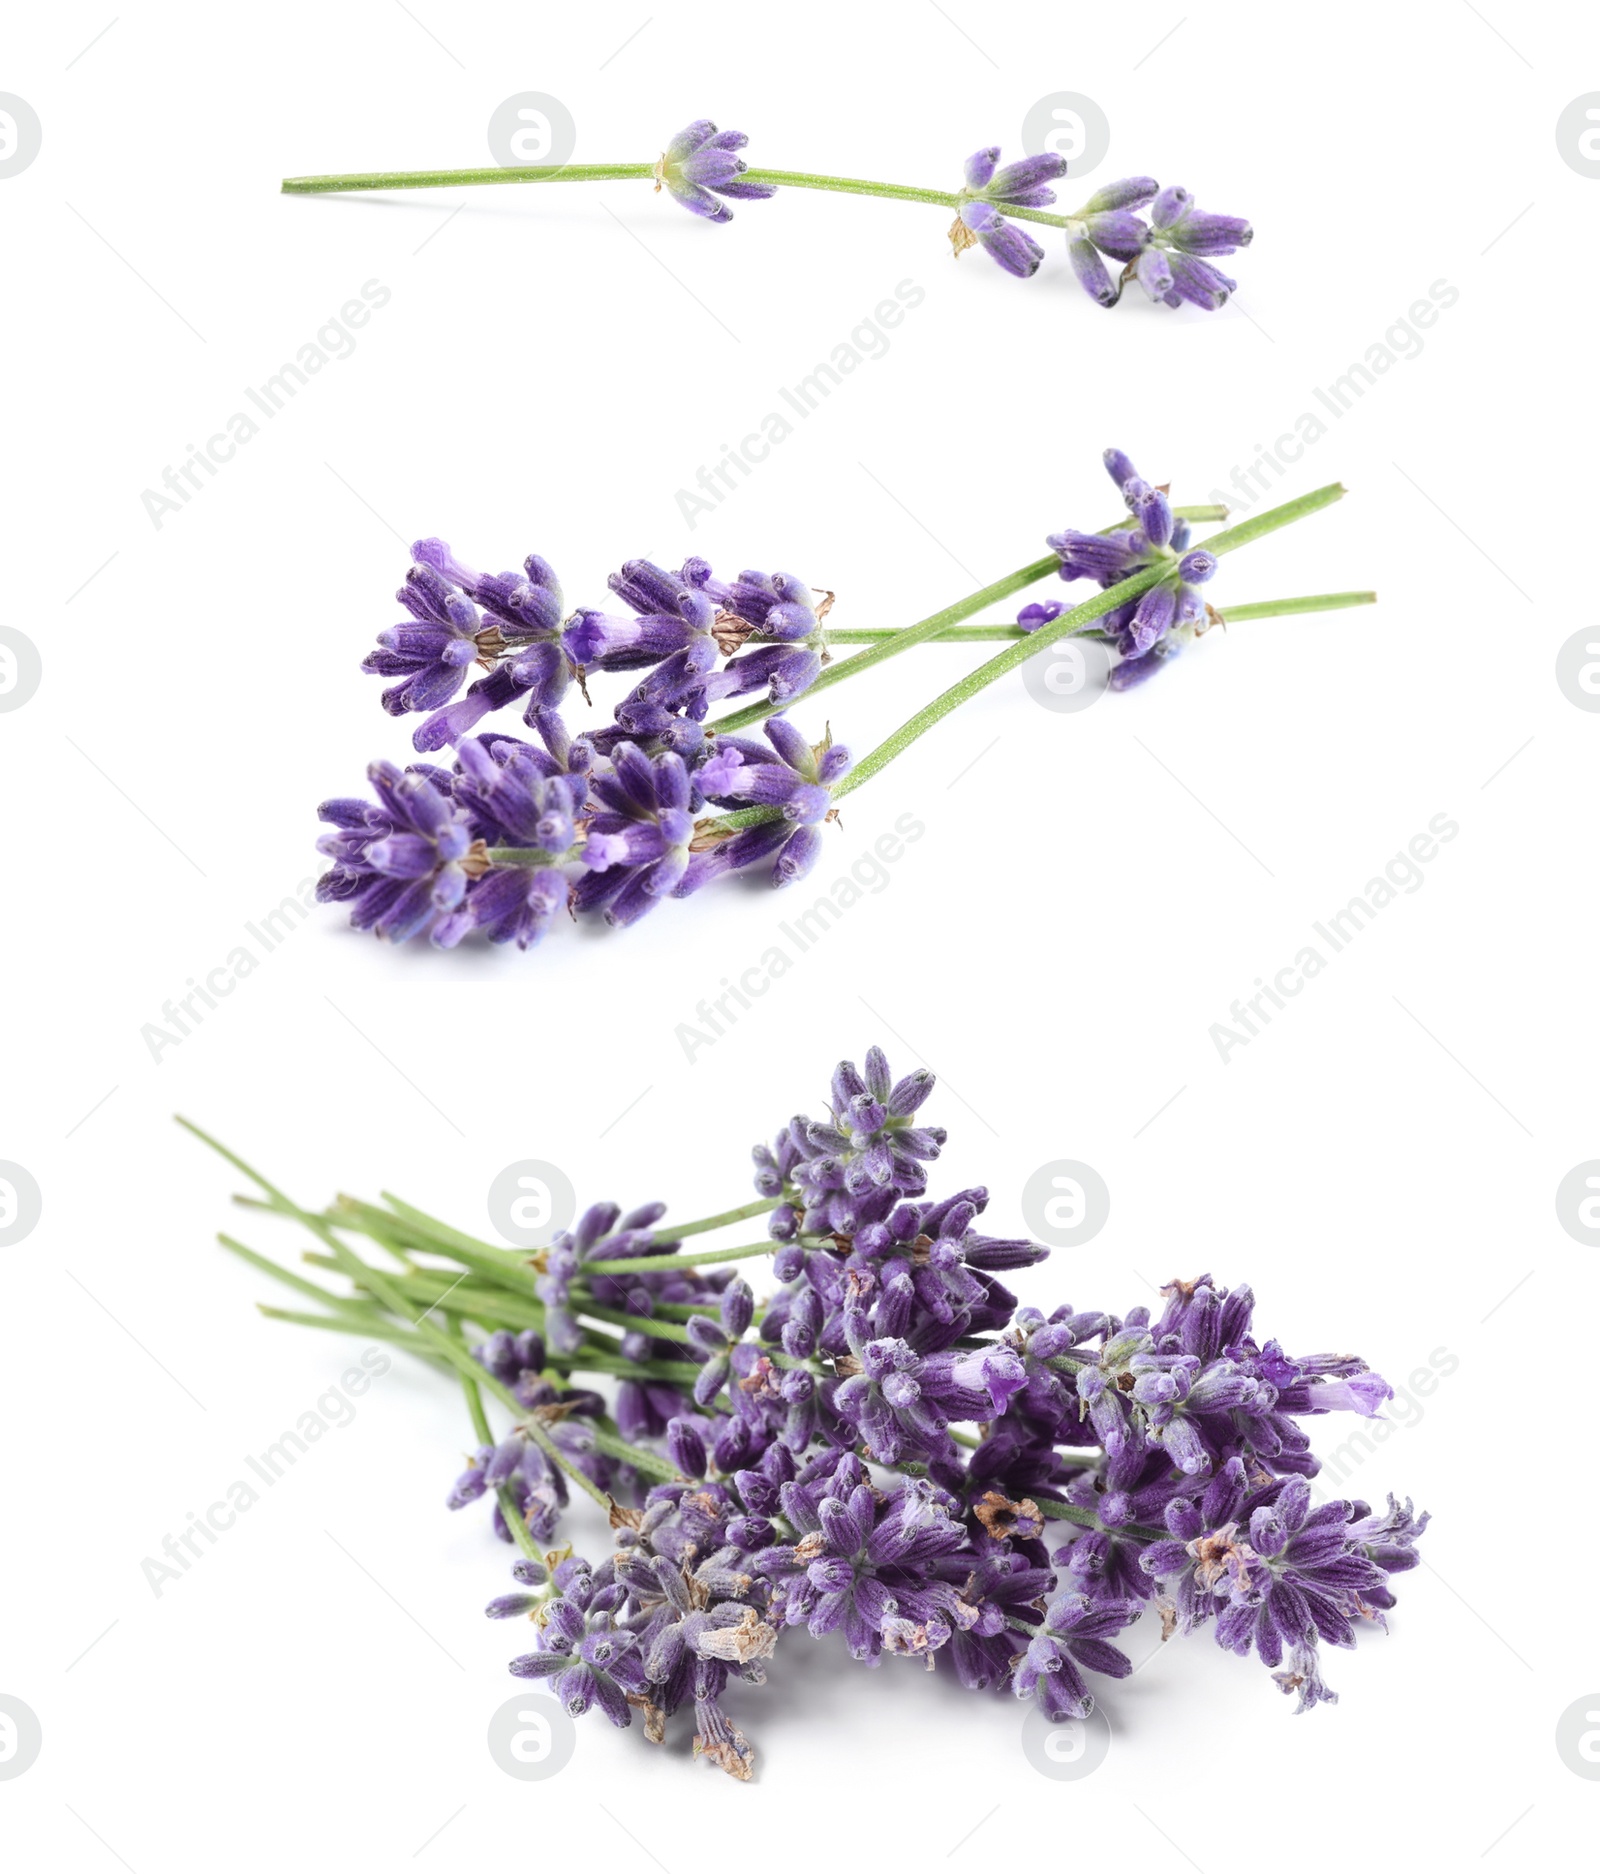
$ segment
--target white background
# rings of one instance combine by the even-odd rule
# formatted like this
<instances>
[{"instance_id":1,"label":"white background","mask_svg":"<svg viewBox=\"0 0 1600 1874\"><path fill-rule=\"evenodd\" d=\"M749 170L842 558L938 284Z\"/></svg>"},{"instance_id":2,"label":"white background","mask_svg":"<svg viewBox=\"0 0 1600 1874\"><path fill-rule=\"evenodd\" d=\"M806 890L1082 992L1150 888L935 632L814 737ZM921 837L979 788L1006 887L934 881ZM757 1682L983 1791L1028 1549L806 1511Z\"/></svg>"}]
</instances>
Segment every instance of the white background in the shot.
<instances>
[{"instance_id":1,"label":"white background","mask_svg":"<svg viewBox=\"0 0 1600 1874\"><path fill-rule=\"evenodd\" d=\"M377 1867L700 1865L708 1853L877 1856L926 1861L1051 1851L1210 1871L1261 1853L1533 1869L1592 1835L1596 1794L1557 1758L1557 1716L1600 1684L1589 1598L1592 1254L1558 1224L1557 1182L1600 1150L1591 1073L1594 717L1560 694L1555 653L1586 621L1595 183L1560 161L1556 117L1600 80L1595 28L1570 7L1448 4L1160 9L821 4L796 12L367 4L52 8L13 23L1 84L39 112L43 154L0 188L6 258L5 621L40 646L45 682L0 728L10 867L3 1156L39 1180L44 1221L2 1252L5 1634L0 1686L40 1715L44 1754L0 1795L9 1866L173 1871L354 1860ZM789 1636L767 1688L738 1707L761 1758L749 1788L589 1719L557 1781L512 1782L483 1744L519 1636L480 1617L506 1568L479 1515L440 1508L469 1436L449 1383L398 1367L175 1586L154 1597L140 1566L329 1387L348 1349L257 1316L269 1284L211 1246L219 1226L288 1258L303 1245L227 1205L237 1181L169 1122L186 1111L309 1199L388 1188L478 1231L493 1174L525 1156L559 1163L585 1198L665 1196L684 1215L741 1201L751 1139L821 1101L832 1062L873 1042L948 1077L933 1109L954 1135L936 1185L987 1181L1003 1231L1041 1163L1086 1160L1111 1187L1109 1226L1029 1278L1029 1298L1126 1309L1175 1273L1256 1285L1261 1326L1296 1349L1354 1347L1399 1384L1442 1348L1459 1367L1342 1487L1414 1495L1436 1518L1391 1630L1327 1661L1343 1703L1297 1720L1262 1670L1195 1639L1109 1691L1112 1757L1087 1783L1051 1783L1022 1756L1019 1706ZM1342 478L1346 503L1225 563L1216 601L1376 585L1377 609L1236 626L1135 694L1053 715L1009 678L850 800L818 888L910 811L926 836L760 1004L691 1063L675 1030L801 906L737 886L664 908L630 934L560 932L540 953L388 951L319 910L185 1040L154 1058L140 1031L314 870L312 807L407 745L358 667L420 534L498 567L541 551L586 604L627 556L786 568L839 592L836 624L908 623L1036 555L1045 532L1115 519L1104 445L1203 501L1443 280L1460 298L1290 472L1284 495ZM1091 306L1055 249L1030 285L945 246L943 211L791 192L708 228L638 183L306 201L275 192L283 173L485 162L489 112L522 89L557 95L578 122L578 160L646 160L696 115L749 130L755 162L943 186L1050 91L1088 93L1113 127L1098 181L1146 170L1257 226L1224 314ZM1223 1064L1207 1031L1441 812L1460 836L1267 1030ZM926 301L759 470L691 533L674 497L906 279ZM373 278L392 300L245 450L157 530L140 497ZM983 653L925 649L797 714L864 750Z\"/></svg>"}]
</instances>

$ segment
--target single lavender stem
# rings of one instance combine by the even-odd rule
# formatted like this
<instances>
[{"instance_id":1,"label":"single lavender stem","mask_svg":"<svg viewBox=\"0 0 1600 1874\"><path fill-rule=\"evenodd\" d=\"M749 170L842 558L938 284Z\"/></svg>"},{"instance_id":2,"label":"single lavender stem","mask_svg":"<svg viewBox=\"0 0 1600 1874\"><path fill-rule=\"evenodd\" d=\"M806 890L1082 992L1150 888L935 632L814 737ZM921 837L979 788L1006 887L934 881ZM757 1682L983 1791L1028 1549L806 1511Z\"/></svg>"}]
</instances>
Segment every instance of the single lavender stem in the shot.
<instances>
[{"instance_id":1,"label":"single lavender stem","mask_svg":"<svg viewBox=\"0 0 1600 1874\"><path fill-rule=\"evenodd\" d=\"M1355 591L1255 602L1215 609L1224 623L1335 610L1376 603L1377 593ZM996 625L952 628L937 635L931 642L956 643L1013 641L1035 635L1022 625ZM830 642L876 642L896 636L898 627L840 629L829 633Z\"/></svg>"},{"instance_id":2,"label":"single lavender stem","mask_svg":"<svg viewBox=\"0 0 1600 1874\"><path fill-rule=\"evenodd\" d=\"M488 184L651 179L655 171L652 163L626 164L577 164L561 166L493 166L453 170L387 171L293 177L281 180L281 192L303 194L484 185Z\"/></svg>"},{"instance_id":3,"label":"single lavender stem","mask_svg":"<svg viewBox=\"0 0 1600 1874\"><path fill-rule=\"evenodd\" d=\"M258 1302L255 1308L264 1318L384 1341L399 1345L415 1357L449 1374L456 1369L429 1350L419 1345L417 1335L375 1310L364 1320L356 1308L348 1308L337 1314L317 1314L281 1308Z\"/></svg>"},{"instance_id":4,"label":"single lavender stem","mask_svg":"<svg viewBox=\"0 0 1600 1874\"><path fill-rule=\"evenodd\" d=\"M598 1303L591 1296L580 1295L573 1298L572 1312L576 1315L648 1335L651 1339L662 1339L686 1344L690 1338L686 1326L653 1314L644 1316Z\"/></svg>"},{"instance_id":5,"label":"single lavender stem","mask_svg":"<svg viewBox=\"0 0 1600 1874\"><path fill-rule=\"evenodd\" d=\"M656 171L653 163L475 167L455 170L384 171L283 178L281 192L302 194L531 183L653 179ZM958 210L968 197L959 192L768 168L746 168L739 177L742 182L870 196ZM997 203L1002 215L1065 228L1068 218L1042 210Z\"/></svg>"},{"instance_id":6,"label":"single lavender stem","mask_svg":"<svg viewBox=\"0 0 1600 1874\"><path fill-rule=\"evenodd\" d=\"M501 867L516 866L530 869L562 864L571 855L551 852L543 849L528 847L488 847L485 856L490 864Z\"/></svg>"},{"instance_id":7,"label":"single lavender stem","mask_svg":"<svg viewBox=\"0 0 1600 1874\"><path fill-rule=\"evenodd\" d=\"M684 1482L683 1476L669 1461L652 1452L628 1442L610 1420L582 1420L597 1448L606 1454L628 1464L659 1482Z\"/></svg>"},{"instance_id":8,"label":"single lavender stem","mask_svg":"<svg viewBox=\"0 0 1600 1874\"><path fill-rule=\"evenodd\" d=\"M758 1198L728 1210L683 1224L663 1225L653 1232L655 1242L674 1242L687 1237L705 1233L730 1224L766 1214L777 1207L782 1200L778 1198Z\"/></svg>"},{"instance_id":9,"label":"single lavender stem","mask_svg":"<svg viewBox=\"0 0 1600 1874\"><path fill-rule=\"evenodd\" d=\"M1036 1506L1042 1515L1051 1520L1063 1520L1091 1529L1148 1542L1168 1540L1169 1533L1165 1528L1134 1524L1122 1524L1108 1531L1093 1512L1071 1504L1049 1500L1036 1500Z\"/></svg>"},{"instance_id":10,"label":"single lavender stem","mask_svg":"<svg viewBox=\"0 0 1600 1874\"><path fill-rule=\"evenodd\" d=\"M1376 591L1353 591L1215 607L1217 615L1224 623L1276 616L1329 611L1377 603Z\"/></svg>"},{"instance_id":11,"label":"single lavender stem","mask_svg":"<svg viewBox=\"0 0 1600 1874\"><path fill-rule=\"evenodd\" d=\"M580 1265L578 1273L586 1277L594 1275L619 1275L666 1271L691 1266L741 1260L775 1253L778 1245L770 1239L759 1243L725 1249L697 1251L684 1255L675 1254L585 1262Z\"/></svg>"}]
</instances>

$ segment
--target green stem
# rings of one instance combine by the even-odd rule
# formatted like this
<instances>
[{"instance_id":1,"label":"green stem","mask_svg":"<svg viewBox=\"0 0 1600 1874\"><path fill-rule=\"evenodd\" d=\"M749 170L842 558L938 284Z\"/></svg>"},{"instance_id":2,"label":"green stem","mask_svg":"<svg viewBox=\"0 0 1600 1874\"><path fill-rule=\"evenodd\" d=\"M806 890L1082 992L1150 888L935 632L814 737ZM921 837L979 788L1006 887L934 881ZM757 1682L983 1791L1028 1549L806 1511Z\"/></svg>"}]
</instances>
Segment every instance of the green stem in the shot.
<instances>
[{"instance_id":1,"label":"green stem","mask_svg":"<svg viewBox=\"0 0 1600 1874\"><path fill-rule=\"evenodd\" d=\"M1228 623L1265 618L1331 611L1376 603L1377 593L1370 591L1354 591L1270 600L1217 608L1219 618ZM1022 625L994 625L953 628L939 634L933 642L948 643L997 642L1015 641L1035 635ZM876 642L895 637L899 628L888 627L840 629L829 633L830 642L861 643Z\"/></svg>"},{"instance_id":2,"label":"green stem","mask_svg":"<svg viewBox=\"0 0 1600 1874\"><path fill-rule=\"evenodd\" d=\"M669 1461L654 1453L627 1442L610 1420L578 1420L592 1436L599 1450L632 1466L657 1482L684 1482L683 1476Z\"/></svg>"},{"instance_id":3,"label":"green stem","mask_svg":"<svg viewBox=\"0 0 1600 1874\"><path fill-rule=\"evenodd\" d=\"M303 1326L385 1341L402 1346L415 1357L448 1372L455 1370L438 1356L420 1345L416 1334L374 1309L365 1319L356 1307L348 1307L335 1314L316 1314L280 1308L257 1302L257 1310L265 1318Z\"/></svg>"},{"instance_id":4,"label":"green stem","mask_svg":"<svg viewBox=\"0 0 1600 1874\"><path fill-rule=\"evenodd\" d=\"M653 1233L656 1242L674 1242L690 1236L705 1233L723 1226L770 1213L783 1199L762 1197L714 1215L682 1224L664 1225Z\"/></svg>"},{"instance_id":5,"label":"green stem","mask_svg":"<svg viewBox=\"0 0 1600 1874\"><path fill-rule=\"evenodd\" d=\"M385 171L291 177L281 180L281 192L299 194L492 185L653 179L654 163L503 166L412 171ZM958 210L968 196L960 192L785 170L751 167L742 172L741 180L751 183L878 197ZM1064 228L1069 218L1042 210L996 203L1006 216Z\"/></svg>"},{"instance_id":6,"label":"green stem","mask_svg":"<svg viewBox=\"0 0 1600 1874\"><path fill-rule=\"evenodd\" d=\"M178 1122L258 1186L282 1213L295 1218L321 1238L348 1274L364 1268L338 1235L320 1216L307 1212L239 1156L191 1122L178 1115ZM423 1317L411 1321L416 1333L458 1370L488 1388L519 1419L525 1408L504 1384L483 1370L458 1340ZM553 1463L559 1464L600 1507L609 1508L606 1496L587 1476L570 1463L535 1417L524 1421L528 1433L539 1443ZM410 1319L402 1298L387 1277L368 1269L365 1282L379 1301L401 1320Z\"/></svg>"},{"instance_id":7,"label":"green stem","mask_svg":"<svg viewBox=\"0 0 1600 1874\"><path fill-rule=\"evenodd\" d=\"M580 1273L585 1277L596 1275L620 1275L670 1271L679 1268L741 1260L775 1253L778 1245L770 1240L725 1249L705 1250L683 1254L667 1254L656 1256L586 1262L580 1265Z\"/></svg>"},{"instance_id":8,"label":"green stem","mask_svg":"<svg viewBox=\"0 0 1600 1874\"><path fill-rule=\"evenodd\" d=\"M1048 1500L1037 1500L1036 1506L1047 1519L1067 1521L1082 1527L1115 1535L1125 1536L1148 1542L1161 1541L1168 1539L1169 1532L1163 1528L1133 1524L1124 1524L1108 1530L1093 1512L1070 1504Z\"/></svg>"},{"instance_id":9,"label":"green stem","mask_svg":"<svg viewBox=\"0 0 1600 1874\"><path fill-rule=\"evenodd\" d=\"M1357 607L1377 603L1376 591L1350 591L1233 605L1215 608L1220 619L1225 623L1238 622L1269 617L1321 612Z\"/></svg>"},{"instance_id":10,"label":"green stem","mask_svg":"<svg viewBox=\"0 0 1600 1874\"><path fill-rule=\"evenodd\" d=\"M647 163L552 166L498 166L451 170L389 171L303 176L282 179L281 190L285 193L303 194L567 181L645 180L653 176L654 164Z\"/></svg>"}]
</instances>

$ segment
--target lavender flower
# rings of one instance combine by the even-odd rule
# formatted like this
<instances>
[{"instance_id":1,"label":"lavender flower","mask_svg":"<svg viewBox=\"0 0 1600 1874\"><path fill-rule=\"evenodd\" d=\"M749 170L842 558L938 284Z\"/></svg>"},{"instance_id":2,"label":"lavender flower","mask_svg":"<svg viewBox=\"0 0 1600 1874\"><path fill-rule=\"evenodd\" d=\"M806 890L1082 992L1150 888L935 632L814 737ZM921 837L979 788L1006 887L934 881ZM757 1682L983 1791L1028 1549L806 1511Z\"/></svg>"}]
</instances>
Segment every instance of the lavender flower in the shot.
<instances>
[{"instance_id":1,"label":"lavender flower","mask_svg":"<svg viewBox=\"0 0 1600 1874\"><path fill-rule=\"evenodd\" d=\"M1066 174L1066 160L1054 153L1030 156L999 169L999 147L991 147L974 153L965 164L961 206L949 235L956 254L977 243L1007 272L1022 278L1032 277L1045 251L1026 232L1001 214L1000 206L1047 207L1056 199L1048 184Z\"/></svg>"},{"instance_id":2,"label":"lavender flower","mask_svg":"<svg viewBox=\"0 0 1600 1874\"><path fill-rule=\"evenodd\" d=\"M1067 221L1068 256L1080 285L1098 304L1108 307L1117 303L1122 288L1105 267L1103 255L1136 268L1149 245L1149 230L1134 211L1148 204L1158 193L1158 184L1151 178L1132 177L1107 185L1098 191Z\"/></svg>"},{"instance_id":3,"label":"lavender flower","mask_svg":"<svg viewBox=\"0 0 1600 1874\"><path fill-rule=\"evenodd\" d=\"M418 541L412 550L416 564L401 597L409 592L446 616L453 631L466 632L469 620L459 601L463 598L486 615L472 630L472 645L490 673L469 688L464 698L434 708L412 737L417 750L430 753L460 739L490 712L524 698L530 723L536 711L559 704L573 676L573 664L561 642L562 593L553 568L537 554L526 558L523 573L482 574L459 562L443 540ZM433 696L433 687L408 682L384 697L392 713L428 705L415 699ZM447 660L461 657L450 641L440 651L440 669L458 668ZM391 665L374 653L366 667L387 672ZM397 659L402 652L386 648L383 659Z\"/></svg>"},{"instance_id":4,"label":"lavender flower","mask_svg":"<svg viewBox=\"0 0 1600 1874\"><path fill-rule=\"evenodd\" d=\"M1066 1593L1051 1602L1042 1623L1017 1666L1012 1684L1018 1698L1036 1699L1042 1713L1052 1722L1088 1718L1095 1703L1081 1672L1081 1666L1113 1678L1127 1677L1133 1665L1123 1652L1109 1643L1109 1636L1124 1629L1137 1614L1138 1608L1114 1601L1096 1602L1081 1593Z\"/></svg>"},{"instance_id":5,"label":"lavender flower","mask_svg":"<svg viewBox=\"0 0 1600 1874\"><path fill-rule=\"evenodd\" d=\"M746 147L748 136L738 131L719 132L710 120L697 120L673 137L654 169L657 191L664 185L675 200L692 213L713 222L727 222L733 214L722 197L737 200L765 200L775 193L774 186L742 180L748 165L734 153Z\"/></svg>"},{"instance_id":6,"label":"lavender flower","mask_svg":"<svg viewBox=\"0 0 1600 1874\"><path fill-rule=\"evenodd\" d=\"M1116 646L1122 660L1113 668L1109 681L1114 690L1129 690L1155 673L1166 659L1211 627L1215 617L1198 589L1215 575L1217 559L1203 548L1188 550L1189 527L1175 517L1165 488L1148 484L1121 450L1107 449L1104 461L1129 510L1130 521L1099 535L1066 529L1046 539L1060 558L1062 579L1093 578L1104 590L1141 571L1161 568L1166 575L1137 598L1102 616L1097 632Z\"/></svg>"},{"instance_id":7,"label":"lavender flower","mask_svg":"<svg viewBox=\"0 0 1600 1874\"><path fill-rule=\"evenodd\" d=\"M902 1199L919 1195L927 1188L923 1163L937 1157L947 1135L942 1127L917 1126L915 1116L934 1088L934 1075L923 1069L894 1081L882 1050L873 1047L866 1056L864 1074L850 1062L840 1062L832 1076L829 1119L820 1123L797 1115L777 1149L789 1160L788 1176L798 1192L801 1228L810 1234L853 1233L865 1224L886 1219Z\"/></svg>"},{"instance_id":8,"label":"lavender flower","mask_svg":"<svg viewBox=\"0 0 1600 1874\"><path fill-rule=\"evenodd\" d=\"M590 816L583 858L590 870L575 889L574 902L579 910L601 909L612 925L630 925L675 890L689 865L689 844L694 832L689 774L680 758L669 751L650 759L631 743L616 749L612 774L593 778L592 789L600 807Z\"/></svg>"},{"instance_id":9,"label":"lavender flower","mask_svg":"<svg viewBox=\"0 0 1600 1874\"><path fill-rule=\"evenodd\" d=\"M647 1684L636 1635L618 1630L610 1613L585 1614L569 1600L557 1600L548 1605L538 1651L513 1660L510 1670L521 1678L551 1678L554 1692L570 1716L580 1716L597 1705L615 1727L626 1728L631 1722L630 1699L643 1693Z\"/></svg>"},{"instance_id":10,"label":"lavender flower","mask_svg":"<svg viewBox=\"0 0 1600 1874\"><path fill-rule=\"evenodd\" d=\"M1136 275L1149 296L1175 308L1186 302L1207 311L1220 308L1234 291L1237 283L1210 263L1213 257L1226 256L1249 244L1254 235L1250 224L1241 218L1198 211L1190 192L1180 187L1162 189L1151 204L1150 246L1140 260Z\"/></svg>"},{"instance_id":11,"label":"lavender flower","mask_svg":"<svg viewBox=\"0 0 1600 1874\"><path fill-rule=\"evenodd\" d=\"M966 1539L962 1525L951 1516L949 1499L928 1484L909 1479L885 1495L868 1486L857 1462L847 1458L832 1472L819 1501L798 1483L786 1485L780 1494L785 1516L802 1538L793 1548L770 1554L765 1566L776 1578L772 1611L788 1625L804 1624L816 1636L841 1630L853 1658L874 1664L884 1651L923 1654L938 1650L956 1627L972 1624L975 1617L949 1582L937 1579L930 1564L960 1548Z\"/></svg>"},{"instance_id":12,"label":"lavender flower","mask_svg":"<svg viewBox=\"0 0 1600 1874\"><path fill-rule=\"evenodd\" d=\"M402 679L383 694L383 707L391 714L435 710L456 695L470 666L483 659L490 644L480 614L470 600L428 565L419 561L410 568L396 598L412 615L413 623L397 625L379 634L379 649L369 654L361 667L371 673Z\"/></svg>"},{"instance_id":13,"label":"lavender flower","mask_svg":"<svg viewBox=\"0 0 1600 1874\"><path fill-rule=\"evenodd\" d=\"M821 852L822 826L834 818L832 791L852 765L849 750L828 738L814 746L783 716L775 716L762 726L771 748L747 739L724 735L696 770L695 781L706 799L724 807L761 806L778 809L778 817L725 837L712 825L709 838L691 860L678 891L687 896L715 877L771 859L770 876L775 887L792 883L808 874Z\"/></svg>"},{"instance_id":14,"label":"lavender flower","mask_svg":"<svg viewBox=\"0 0 1600 1874\"><path fill-rule=\"evenodd\" d=\"M388 762L373 762L367 771L378 805L351 799L329 800L319 808L319 818L336 829L319 840L318 849L335 862L316 885L320 902L349 902L353 926L401 942L429 926L439 913L454 911L466 894L469 878L483 866L473 855L471 835L464 815L422 774L404 773Z\"/></svg>"}]
</instances>

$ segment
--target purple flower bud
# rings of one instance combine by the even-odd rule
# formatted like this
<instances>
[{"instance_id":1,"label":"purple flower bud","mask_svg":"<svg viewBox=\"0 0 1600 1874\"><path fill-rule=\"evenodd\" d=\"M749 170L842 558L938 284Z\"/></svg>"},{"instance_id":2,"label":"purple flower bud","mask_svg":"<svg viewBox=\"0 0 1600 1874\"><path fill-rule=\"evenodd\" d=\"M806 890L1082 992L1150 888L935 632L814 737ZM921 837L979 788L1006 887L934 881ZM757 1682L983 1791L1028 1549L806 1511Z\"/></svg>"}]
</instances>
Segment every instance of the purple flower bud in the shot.
<instances>
[{"instance_id":1,"label":"purple flower bud","mask_svg":"<svg viewBox=\"0 0 1600 1874\"><path fill-rule=\"evenodd\" d=\"M1138 208L1150 202L1157 194L1159 185L1154 179L1146 177L1130 177L1103 186L1086 201L1078 212L1082 217L1116 210Z\"/></svg>"},{"instance_id":2,"label":"purple flower bud","mask_svg":"<svg viewBox=\"0 0 1600 1874\"><path fill-rule=\"evenodd\" d=\"M676 1417L669 1421L666 1432L668 1456L676 1468L686 1476L697 1479L705 1476L707 1464L707 1455L705 1445L698 1431L690 1420Z\"/></svg>"},{"instance_id":3,"label":"purple flower bud","mask_svg":"<svg viewBox=\"0 0 1600 1874\"><path fill-rule=\"evenodd\" d=\"M754 1297L748 1283L736 1276L723 1292L720 1308L721 1323L729 1340L741 1339L750 1326L754 1309Z\"/></svg>"},{"instance_id":4,"label":"purple flower bud","mask_svg":"<svg viewBox=\"0 0 1600 1874\"><path fill-rule=\"evenodd\" d=\"M522 1616L531 1612L541 1604L542 1597L535 1594L511 1593L493 1599L485 1608L486 1617L493 1619L504 1619Z\"/></svg>"}]
</instances>

